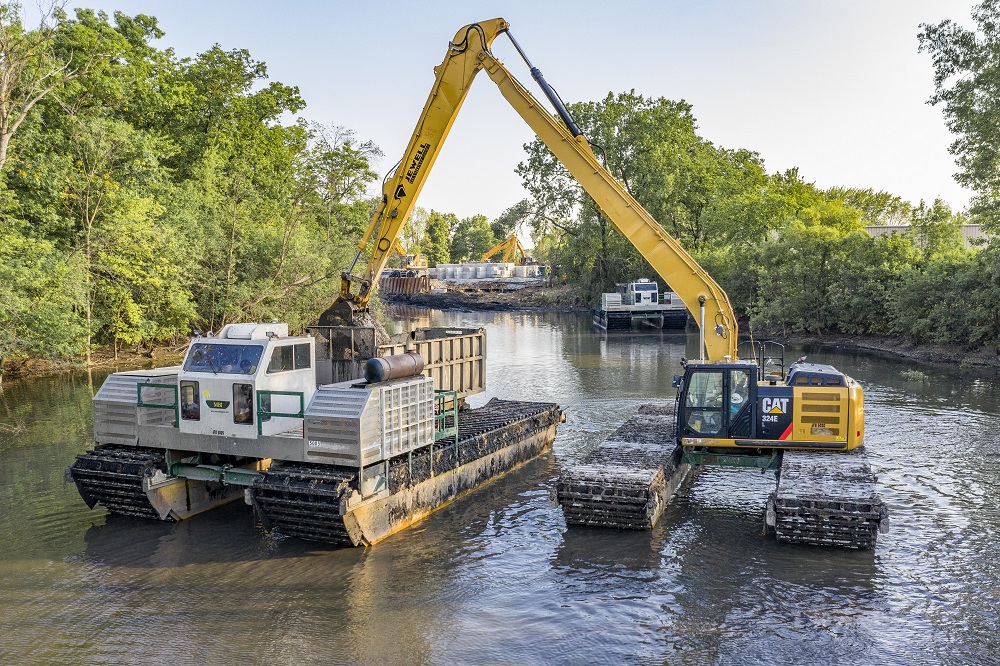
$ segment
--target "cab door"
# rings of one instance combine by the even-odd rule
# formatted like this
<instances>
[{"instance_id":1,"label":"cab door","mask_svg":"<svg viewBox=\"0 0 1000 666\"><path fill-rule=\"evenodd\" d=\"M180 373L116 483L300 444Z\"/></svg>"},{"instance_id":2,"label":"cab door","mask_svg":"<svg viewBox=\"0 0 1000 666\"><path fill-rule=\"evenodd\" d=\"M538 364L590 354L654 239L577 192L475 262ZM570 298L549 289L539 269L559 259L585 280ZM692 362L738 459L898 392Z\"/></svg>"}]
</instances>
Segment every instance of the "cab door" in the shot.
<instances>
[{"instance_id":1,"label":"cab door","mask_svg":"<svg viewBox=\"0 0 1000 666\"><path fill-rule=\"evenodd\" d=\"M681 419L682 437L726 438L749 438L753 436L754 426L753 412L756 399L756 383L750 369L717 368L691 370L688 375L684 392Z\"/></svg>"},{"instance_id":2,"label":"cab door","mask_svg":"<svg viewBox=\"0 0 1000 666\"><path fill-rule=\"evenodd\" d=\"M727 416L728 438L751 438L755 435L754 431L755 421L753 413L756 402L756 384L755 377L749 369L733 369L728 371L726 395L728 405Z\"/></svg>"},{"instance_id":3,"label":"cab door","mask_svg":"<svg viewBox=\"0 0 1000 666\"><path fill-rule=\"evenodd\" d=\"M682 421L682 437L721 437L728 427L725 411L725 396L724 392L726 380L725 372L720 369L698 369L689 371L685 384L681 417Z\"/></svg>"}]
</instances>

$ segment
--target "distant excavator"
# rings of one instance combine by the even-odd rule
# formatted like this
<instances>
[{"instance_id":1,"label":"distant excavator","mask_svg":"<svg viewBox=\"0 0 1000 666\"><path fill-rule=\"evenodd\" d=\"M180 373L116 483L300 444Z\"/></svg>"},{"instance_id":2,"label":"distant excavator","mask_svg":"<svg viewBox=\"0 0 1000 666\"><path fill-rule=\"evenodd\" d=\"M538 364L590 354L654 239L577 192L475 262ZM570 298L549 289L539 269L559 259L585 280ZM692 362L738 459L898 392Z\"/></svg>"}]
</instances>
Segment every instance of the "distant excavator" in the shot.
<instances>
[{"instance_id":1,"label":"distant excavator","mask_svg":"<svg viewBox=\"0 0 1000 666\"><path fill-rule=\"evenodd\" d=\"M427 259L418 253L409 253L404 250L398 238L393 241L392 251L400 256L402 260L401 268L404 270L423 269L428 268L428 264Z\"/></svg>"},{"instance_id":2,"label":"distant excavator","mask_svg":"<svg viewBox=\"0 0 1000 666\"><path fill-rule=\"evenodd\" d=\"M513 262L519 265L524 265L532 261L516 234L511 234L511 236L492 247L483 254L480 261L484 263L490 261L492 257L503 251L501 262L506 263Z\"/></svg>"}]
</instances>

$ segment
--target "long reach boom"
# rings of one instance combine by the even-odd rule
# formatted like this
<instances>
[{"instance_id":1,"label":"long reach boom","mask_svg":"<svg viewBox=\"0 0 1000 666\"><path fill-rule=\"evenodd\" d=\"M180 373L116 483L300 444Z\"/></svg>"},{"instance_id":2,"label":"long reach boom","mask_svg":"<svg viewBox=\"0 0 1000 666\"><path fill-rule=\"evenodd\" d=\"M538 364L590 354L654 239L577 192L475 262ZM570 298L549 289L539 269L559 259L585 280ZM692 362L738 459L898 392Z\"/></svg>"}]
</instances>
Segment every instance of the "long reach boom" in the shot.
<instances>
[{"instance_id":1,"label":"long reach boom","mask_svg":"<svg viewBox=\"0 0 1000 666\"><path fill-rule=\"evenodd\" d=\"M477 73L484 68L507 101L576 179L615 228L635 246L652 267L680 297L699 324L702 336L701 351L710 360L737 359L737 322L727 295L709 274L647 212L597 158L561 100L509 34L507 21L499 18L463 26L452 41L442 64L435 68L436 79L402 160L383 181L382 198L359 245L353 264L342 275L341 294L321 317L320 324L351 324L366 310L373 288L411 211ZM549 113L489 50L495 38L505 31L529 67L534 78L558 113L558 118ZM371 255L363 272L354 272L365 251Z\"/></svg>"}]
</instances>

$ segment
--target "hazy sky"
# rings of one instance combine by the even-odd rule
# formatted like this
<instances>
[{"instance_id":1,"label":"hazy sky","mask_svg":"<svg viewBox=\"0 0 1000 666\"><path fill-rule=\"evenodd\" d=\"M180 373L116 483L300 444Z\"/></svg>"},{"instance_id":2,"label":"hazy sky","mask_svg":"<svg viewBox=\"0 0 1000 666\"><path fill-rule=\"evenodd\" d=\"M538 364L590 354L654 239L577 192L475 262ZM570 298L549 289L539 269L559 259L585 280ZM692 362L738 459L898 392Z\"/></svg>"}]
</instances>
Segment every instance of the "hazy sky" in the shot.
<instances>
[{"instance_id":1,"label":"hazy sky","mask_svg":"<svg viewBox=\"0 0 1000 666\"><path fill-rule=\"evenodd\" d=\"M244 48L267 65L270 78L299 88L308 105L301 114L308 119L353 129L360 140L373 140L386 154L377 171L383 173L401 157L451 37L466 23L502 16L527 55L567 102L601 100L607 93L634 90L643 95L691 102L701 135L723 147L758 151L770 173L798 166L803 177L823 188L838 185L885 190L913 202L941 197L957 210L966 207L970 193L953 182L955 167L940 107L925 104L933 89L930 56L917 52L919 24L949 18L969 26L972 0L730 0L644 1L376 2L268 2L205 0L120 0L80 3L89 8L155 15L166 35L157 45L174 48L179 56L192 56L217 43L226 49ZM475 84L417 204L463 217L481 213L493 218L525 196L514 170L533 134L508 105L484 73ZM525 68L507 38L499 37L492 50L539 96Z\"/></svg>"}]
</instances>

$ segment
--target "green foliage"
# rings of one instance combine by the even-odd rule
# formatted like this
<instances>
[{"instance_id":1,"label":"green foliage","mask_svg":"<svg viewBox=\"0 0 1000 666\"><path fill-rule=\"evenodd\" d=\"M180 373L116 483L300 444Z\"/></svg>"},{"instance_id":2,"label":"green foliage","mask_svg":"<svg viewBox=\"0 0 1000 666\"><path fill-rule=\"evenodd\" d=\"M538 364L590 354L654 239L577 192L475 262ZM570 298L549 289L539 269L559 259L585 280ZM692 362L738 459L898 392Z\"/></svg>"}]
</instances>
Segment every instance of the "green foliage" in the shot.
<instances>
[{"instance_id":1,"label":"green foliage","mask_svg":"<svg viewBox=\"0 0 1000 666\"><path fill-rule=\"evenodd\" d=\"M0 5L0 61L24 66L0 96L0 370L9 359L71 357L100 344L149 345L184 334L193 327L217 330L227 322L281 318L297 329L314 322L336 293L336 278L353 257L376 203L366 195L377 179L378 147L340 126L289 120L306 105L296 87L268 80L267 67L245 50L212 47L189 59L153 44L164 35L154 17L78 9L72 18L56 10L33 29L22 26L18 4ZM849 188L818 189L795 170L769 175L757 153L715 145L701 137L688 102L644 97L632 91L570 106L596 153L635 198L714 275L727 291L739 315L757 327L814 333L903 334L924 342L1000 343L1000 250L995 243L970 252L961 243L961 226L967 220L940 201L915 207L886 192ZM650 267L537 139L517 169L529 194L495 220L414 209L400 238L409 253L421 252L431 264L477 259L495 243L520 229L531 229L535 256L549 263L589 302L618 282L653 275ZM1000 0L989 0L976 7L977 32L966 31L949 22L923 28L921 47L934 56L938 103L944 102L964 183L978 189L974 209L988 222L999 220L1000 158L996 143ZM874 239L863 231L864 224L912 224L908 235Z\"/></svg>"},{"instance_id":2,"label":"green foliage","mask_svg":"<svg viewBox=\"0 0 1000 666\"><path fill-rule=\"evenodd\" d=\"M441 213L432 210L428 216L425 227L425 235L421 246L430 266L448 263L451 254L450 243L450 232L453 227L457 227L459 220L453 213Z\"/></svg>"},{"instance_id":3,"label":"green foliage","mask_svg":"<svg viewBox=\"0 0 1000 666\"><path fill-rule=\"evenodd\" d=\"M824 194L860 211L866 225L896 225L907 224L912 210L911 204L888 192L854 188L836 187L828 189Z\"/></svg>"},{"instance_id":4,"label":"green foliage","mask_svg":"<svg viewBox=\"0 0 1000 666\"><path fill-rule=\"evenodd\" d=\"M777 240L766 242L761 250L758 282L759 296L754 306L753 321L756 325L780 328L784 331L818 333L829 330L836 321L831 295L839 271L847 260L845 238L843 232L834 226L796 219L790 223Z\"/></svg>"},{"instance_id":5,"label":"green foliage","mask_svg":"<svg viewBox=\"0 0 1000 666\"><path fill-rule=\"evenodd\" d=\"M953 215L947 204L940 199L936 199L931 206L927 206L923 201L910 212L910 232L915 243L921 249L924 259L928 260L947 255L960 254L965 252L961 226L967 222L963 215Z\"/></svg>"},{"instance_id":6,"label":"green foliage","mask_svg":"<svg viewBox=\"0 0 1000 666\"><path fill-rule=\"evenodd\" d=\"M699 136L689 103L643 97L633 92L607 96L602 102L571 105L574 115L610 171L659 223L691 252L710 254L725 247L730 252L744 252L765 240L784 223L787 215L812 202L797 201L795 187L804 186L795 172L783 177L769 177L755 152L719 148ZM546 255L575 284L582 297L590 300L623 280L652 275L652 270L628 241L620 236L543 144L537 139L526 147L527 159L517 167L530 198L507 211L502 218L529 222L537 239L549 237Z\"/></svg>"},{"instance_id":7,"label":"green foliage","mask_svg":"<svg viewBox=\"0 0 1000 666\"><path fill-rule=\"evenodd\" d=\"M9 359L38 358L68 358L81 351L81 324L73 309L79 304L79 268L49 241L28 238L22 225L0 224L0 380L6 363Z\"/></svg>"},{"instance_id":8,"label":"green foliage","mask_svg":"<svg viewBox=\"0 0 1000 666\"><path fill-rule=\"evenodd\" d=\"M2 357L70 355L100 344L148 345L187 333L193 326L216 330L229 321L281 318L298 328L313 322L334 296L333 280L354 255L354 244L366 226L374 204L365 196L381 151L342 127L282 122L305 105L295 87L267 80L267 67L244 50L225 50L217 46L186 60L152 44L163 35L155 18L80 10L72 18L56 14L32 72L60 64L73 75L60 82L58 94L37 98L17 130L0 193L3 252L17 252L18 260L5 263ZM8 33L36 37L21 26L17 11L0 12L0 27Z\"/></svg>"},{"instance_id":9,"label":"green foliage","mask_svg":"<svg viewBox=\"0 0 1000 666\"><path fill-rule=\"evenodd\" d=\"M461 220L456 226L451 238L450 249L450 263L462 263L468 261L478 261L486 251L496 244L493 229L485 215L476 215Z\"/></svg>"},{"instance_id":10,"label":"green foliage","mask_svg":"<svg viewBox=\"0 0 1000 666\"><path fill-rule=\"evenodd\" d=\"M977 28L969 30L949 20L934 24L921 24L920 50L930 53L933 59L935 92L929 102L933 104L943 104L947 128L957 137L949 149L956 157L960 170L956 177L957 182L977 191L970 211L995 229L1000 229L1000 144L997 139L998 119L1000 115L1000 42L1000 0L985 0L973 8L972 16Z\"/></svg>"},{"instance_id":11,"label":"green foliage","mask_svg":"<svg viewBox=\"0 0 1000 666\"><path fill-rule=\"evenodd\" d=\"M755 152L717 147L698 136L691 107L683 102L644 98L632 92L570 107L595 150L631 194L681 243L726 291L738 315L760 333L906 335L922 341L1000 342L997 326L999 295L991 288L975 288L976 275L993 276L1000 271L986 262L993 246L978 253L965 249L960 231L966 217L954 214L943 201L915 206L887 192L841 186L823 191L803 179L796 168L769 176ZM651 269L615 230L539 140L525 146L526 158L517 168L530 197L507 210L499 221L531 224L538 253L573 285L579 297L591 303L616 282L651 276ZM906 235L871 237L865 225L911 225Z\"/></svg>"}]
</instances>

